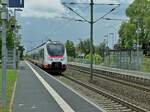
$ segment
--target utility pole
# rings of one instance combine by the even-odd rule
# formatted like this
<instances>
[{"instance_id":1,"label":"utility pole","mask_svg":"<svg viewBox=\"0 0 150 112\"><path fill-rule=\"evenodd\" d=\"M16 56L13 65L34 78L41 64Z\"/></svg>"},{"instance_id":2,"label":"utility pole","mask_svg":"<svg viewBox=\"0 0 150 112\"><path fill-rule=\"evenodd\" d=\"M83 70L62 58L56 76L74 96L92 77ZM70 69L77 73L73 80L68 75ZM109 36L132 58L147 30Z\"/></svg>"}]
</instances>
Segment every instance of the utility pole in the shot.
<instances>
[{"instance_id":1,"label":"utility pole","mask_svg":"<svg viewBox=\"0 0 150 112\"><path fill-rule=\"evenodd\" d=\"M14 42L13 55L13 69L16 69L16 22L13 29ZM14 17L15 19L15 16Z\"/></svg>"},{"instance_id":2,"label":"utility pole","mask_svg":"<svg viewBox=\"0 0 150 112\"><path fill-rule=\"evenodd\" d=\"M81 18L82 19L77 19L65 17L61 17L61 18L71 20L83 22L89 23L90 25L90 59L91 57L90 62L90 80L93 80L93 52L94 54L93 49L93 30L94 24L103 19L107 19L104 17L106 16L112 12L120 6L120 4L96 4L92 1L94 0L91 0L90 3L91 4L87 3L73 3L75 2L65 3L63 2L62 4L75 14ZM78 4L87 5L87 4L90 5L90 12L91 18L92 19L88 20L81 15L73 9L66 4L70 4L73 5ZM113 8L108 12L99 18L95 20L94 20L93 16L94 14L93 9L94 5L108 5L113 6L111 5L115 5L117 6ZM110 18L109 19L110 21Z\"/></svg>"},{"instance_id":3,"label":"utility pole","mask_svg":"<svg viewBox=\"0 0 150 112\"><path fill-rule=\"evenodd\" d=\"M114 33L109 33L109 37L112 41L112 50L115 43L115 37ZM111 38L111 36L112 36L112 37Z\"/></svg>"},{"instance_id":4,"label":"utility pole","mask_svg":"<svg viewBox=\"0 0 150 112\"><path fill-rule=\"evenodd\" d=\"M104 48L104 65L106 65L106 59L107 53L106 53L107 41L105 38L104 41L103 41L105 45Z\"/></svg>"},{"instance_id":5,"label":"utility pole","mask_svg":"<svg viewBox=\"0 0 150 112\"><path fill-rule=\"evenodd\" d=\"M140 24L140 18L138 18L137 21L137 31L136 29L137 37L137 70L141 69L139 67L140 62L138 61L140 60L139 57L140 59L139 54L139 50L140 42L139 44L140 38L140 31L141 33Z\"/></svg>"},{"instance_id":6,"label":"utility pole","mask_svg":"<svg viewBox=\"0 0 150 112\"><path fill-rule=\"evenodd\" d=\"M108 58L107 60L108 55L109 45L108 39L108 35L107 33L104 37L106 38L106 43L105 54L106 52L105 61L105 65L108 66Z\"/></svg>"},{"instance_id":7,"label":"utility pole","mask_svg":"<svg viewBox=\"0 0 150 112\"><path fill-rule=\"evenodd\" d=\"M90 72L91 80L93 80L93 52L94 54L93 49L93 23L94 25L93 18L93 4L94 6L93 0L91 0L90 7L91 5L91 19L90 24L91 26L90 31L91 29L90 36L90 55L91 59L90 62L91 60L90 65Z\"/></svg>"},{"instance_id":8,"label":"utility pole","mask_svg":"<svg viewBox=\"0 0 150 112\"><path fill-rule=\"evenodd\" d=\"M7 55L6 40L7 35L6 31L7 27L6 28L7 24L8 14L7 4L7 0L3 0L1 1L2 3L2 11L1 15L2 23L2 104L3 112L5 112L6 108L7 101L6 90L6 77L7 63Z\"/></svg>"}]
</instances>

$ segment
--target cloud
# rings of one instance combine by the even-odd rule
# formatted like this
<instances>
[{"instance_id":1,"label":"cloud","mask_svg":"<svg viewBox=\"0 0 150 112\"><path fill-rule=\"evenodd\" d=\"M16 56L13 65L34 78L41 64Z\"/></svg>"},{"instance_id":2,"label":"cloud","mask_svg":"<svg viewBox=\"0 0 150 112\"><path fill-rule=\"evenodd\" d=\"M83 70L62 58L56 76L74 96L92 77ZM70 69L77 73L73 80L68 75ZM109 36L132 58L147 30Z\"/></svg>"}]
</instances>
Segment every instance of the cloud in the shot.
<instances>
[{"instance_id":1,"label":"cloud","mask_svg":"<svg viewBox=\"0 0 150 112\"><path fill-rule=\"evenodd\" d=\"M128 4L133 2L135 0L92 0L96 3L123 3ZM90 2L90 0L76 0L79 2Z\"/></svg>"},{"instance_id":2,"label":"cloud","mask_svg":"<svg viewBox=\"0 0 150 112\"><path fill-rule=\"evenodd\" d=\"M94 0L94 2L99 3L118 3L118 0Z\"/></svg>"},{"instance_id":3,"label":"cloud","mask_svg":"<svg viewBox=\"0 0 150 112\"><path fill-rule=\"evenodd\" d=\"M130 4L135 0L120 0L121 3L126 4Z\"/></svg>"},{"instance_id":4,"label":"cloud","mask_svg":"<svg viewBox=\"0 0 150 112\"><path fill-rule=\"evenodd\" d=\"M26 21L25 24L27 25L31 25L31 22L30 21Z\"/></svg>"},{"instance_id":5,"label":"cloud","mask_svg":"<svg viewBox=\"0 0 150 112\"><path fill-rule=\"evenodd\" d=\"M25 0L25 6L24 11L22 15L24 17L32 17L45 18L49 18L54 17L60 14L64 13L65 9L64 9L63 5L62 5L60 0Z\"/></svg>"},{"instance_id":6,"label":"cloud","mask_svg":"<svg viewBox=\"0 0 150 112\"><path fill-rule=\"evenodd\" d=\"M93 0L94 3L118 3L118 0ZM80 3L86 2L90 2L92 0L75 0Z\"/></svg>"},{"instance_id":7,"label":"cloud","mask_svg":"<svg viewBox=\"0 0 150 112\"><path fill-rule=\"evenodd\" d=\"M24 12L22 14L23 17L28 17L43 18L52 18L58 16L59 16L64 13L66 12L66 11L62 4L61 5L61 1L65 1L69 2L71 0L66 1L68 0L25 0L25 5ZM94 0L95 3L125 3L123 4L127 3L127 4L132 2L134 0ZM90 2L90 0L74 0L72 1L79 2Z\"/></svg>"}]
</instances>

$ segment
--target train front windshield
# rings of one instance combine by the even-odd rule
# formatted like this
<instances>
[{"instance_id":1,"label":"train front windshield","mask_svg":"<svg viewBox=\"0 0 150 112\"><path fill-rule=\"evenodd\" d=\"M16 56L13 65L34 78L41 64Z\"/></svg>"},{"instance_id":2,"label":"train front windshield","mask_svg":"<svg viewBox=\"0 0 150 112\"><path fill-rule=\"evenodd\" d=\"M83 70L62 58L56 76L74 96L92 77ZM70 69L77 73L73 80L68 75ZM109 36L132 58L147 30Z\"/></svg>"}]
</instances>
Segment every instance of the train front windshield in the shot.
<instances>
[{"instance_id":1,"label":"train front windshield","mask_svg":"<svg viewBox=\"0 0 150 112\"><path fill-rule=\"evenodd\" d=\"M65 49L63 44L48 44L47 47L48 54L51 56L63 56L65 51Z\"/></svg>"}]
</instances>

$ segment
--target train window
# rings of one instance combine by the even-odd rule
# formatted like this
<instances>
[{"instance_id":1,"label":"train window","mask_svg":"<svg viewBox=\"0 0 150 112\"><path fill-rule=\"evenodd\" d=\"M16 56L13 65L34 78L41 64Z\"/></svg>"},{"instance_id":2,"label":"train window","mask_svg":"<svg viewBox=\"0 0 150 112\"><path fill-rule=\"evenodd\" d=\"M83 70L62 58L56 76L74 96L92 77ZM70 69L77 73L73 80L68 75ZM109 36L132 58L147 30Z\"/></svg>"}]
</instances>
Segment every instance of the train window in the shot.
<instances>
[{"instance_id":1,"label":"train window","mask_svg":"<svg viewBox=\"0 0 150 112\"><path fill-rule=\"evenodd\" d=\"M63 56L64 54L65 49L63 44L48 44L47 47L48 54L51 56Z\"/></svg>"},{"instance_id":2,"label":"train window","mask_svg":"<svg viewBox=\"0 0 150 112\"><path fill-rule=\"evenodd\" d=\"M43 48L40 52L40 56L43 60L44 58L44 50Z\"/></svg>"}]
</instances>

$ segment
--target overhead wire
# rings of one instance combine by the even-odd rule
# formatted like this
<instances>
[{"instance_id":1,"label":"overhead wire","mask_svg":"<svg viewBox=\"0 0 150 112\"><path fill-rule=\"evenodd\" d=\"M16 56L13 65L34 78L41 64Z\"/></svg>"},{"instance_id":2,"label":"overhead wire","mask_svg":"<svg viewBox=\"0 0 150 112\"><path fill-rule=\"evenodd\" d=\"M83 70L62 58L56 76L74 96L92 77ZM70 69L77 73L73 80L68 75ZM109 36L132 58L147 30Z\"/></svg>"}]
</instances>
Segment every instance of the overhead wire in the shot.
<instances>
[{"instance_id":1,"label":"overhead wire","mask_svg":"<svg viewBox=\"0 0 150 112\"><path fill-rule=\"evenodd\" d=\"M74 5L78 4L83 5L90 5L90 3L80 3L82 2L78 3L73 2L65 3L67 2L62 2L62 4ZM94 3L94 5L120 5L116 3L117 4L111 3L108 4L104 3Z\"/></svg>"},{"instance_id":2,"label":"overhead wire","mask_svg":"<svg viewBox=\"0 0 150 112\"><path fill-rule=\"evenodd\" d=\"M106 16L110 14L111 13L121 5L119 5L113 8L108 12L93 22L96 23L102 19Z\"/></svg>"},{"instance_id":3,"label":"overhead wire","mask_svg":"<svg viewBox=\"0 0 150 112\"><path fill-rule=\"evenodd\" d=\"M60 31L74 20L68 20L68 21L60 26L56 27L53 31L51 31L50 35L52 35L57 32Z\"/></svg>"},{"instance_id":4,"label":"overhead wire","mask_svg":"<svg viewBox=\"0 0 150 112\"><path fill-rule=\"evenodd\" d=\"M53 31L51 31L52 33L51 34L57 33L56 32L61 31L60 29L63 29L66 26L72 22L76 20L74 18L70 18L70 17L56 17L57 18L67 19L68 21L67 23L62 24L61 26L56 27ZM89 6L85 7L82 11L86 11L89 8ZM78 19L77 19L78 20ZM59 29L59 30L58 30Z\"/></svg>"},{"instance_id":5,"label":"overhead wire","mask_svg":"<svg viewBox=\"0 0 150 112\"><path fill-rule=\"evenodd\" d=\"M82 19L75 18L66 16L58 16L58 18L70 20L81 22L86 22L88 21L86 21ZM88 6L86 7L82 10L80 11L84 12L85 11L90 7ZM88 22L88 23L89 23L90 22Z\"/></svg>"},{"instance_id":6,"label":"overhead wire","mask_svg":"<svg viewBox=\"0 0 150 112\"><path fill-rule=\"evenodd\" d=\"M63 5L70 10L75 14L81 18L85 21L89 23L89 21L77 12L72 8L65 4Z\"/></svg>"}]
</instances>

